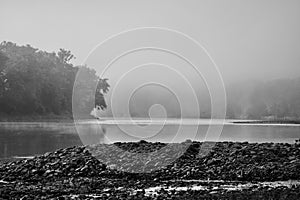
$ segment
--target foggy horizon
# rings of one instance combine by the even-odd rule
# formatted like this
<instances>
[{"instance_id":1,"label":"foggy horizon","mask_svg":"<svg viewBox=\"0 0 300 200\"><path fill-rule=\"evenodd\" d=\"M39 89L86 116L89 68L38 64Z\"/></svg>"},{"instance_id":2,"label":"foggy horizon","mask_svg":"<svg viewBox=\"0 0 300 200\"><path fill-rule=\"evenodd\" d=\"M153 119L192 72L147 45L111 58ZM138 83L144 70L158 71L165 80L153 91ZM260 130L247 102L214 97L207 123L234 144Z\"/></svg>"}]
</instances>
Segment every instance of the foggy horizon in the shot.
<instances>
[{"instance_id":1,"label":"foggy horizon","mask_svg":"<svg viewBox=\"0 0 300 200\"><path fill-rule=\"evenodd\" d=\"M51 52L64 48L70 50L77 57L72 62L76 65L81 65L95 46L110 36L126 30L141 27L165 27L183 32L194 38L207 49L219 68L226 85L246 80L268 80L299 77L300 71L300 26L300 1L285 2L281 1L254 1L241 3L233 0L224 2L200 1L189 1L185 2L177 1L156 1L146 2L134 1L130 3L119 1L102 2L92 1L88 3L80 1L51 1L43 2L31 0L27 1L1 0L0 15L0 21L2 25L0 37L0 41L10 41L22 45L29 44L34 47ZM172 9L167 8L172 4Z\"/></svg>"},{"instance_id":2,"label":"foggy horizon","mask_svg":"<svg viewBox=\"0 0 300 200\"><path fill-rule=\"evenodd\" d=\"M222 2L190 0L186 2L178 1L155 1L147 2L135 1L127 2L119 1L101 2L92 0L87 3L82 1L50 1L42 2L34 0L23 2L12 0L1 0L0 19L2 26L0 34L0 41L7 41L15 43L20 46L28 44L42 51L53 52L58 52L60 48L69 50L76 58L68 61L75 66L87 65L87 67L96 70L96 74L102 78L107 78L110 89L104 98L107 103L108 109L101 111L104 116L111 115L112 107L118 112L117 116L122 115L127 112L124 103L128 104L131 116L148 116L152 105L161 104L166 110L156 108L159 115L165 115L169 117L197 117L197 108L206 117L210 117L213 102L218 114L225 112L221 105L227 106L226 117L243 118L259 118L263 116L269 116L294 117L300 115L300 109L298 105L298 83L300 79L300 2L292 0L287 3L277 0L242 2L234 0ZM157 46L165 42L167 49L177 49L193 58L197 58L199 62L193 63L198 67L200 75L192 66L177 55L167 52L150 49L131 53L114 62L105 72L104 69L108 63L107 59L136 47ZM172 30L185 34L201 44L201 50L187 44L180 35L171 34ZM146 80L155 82L153 86L142 86ZM101 44L112 36L119 35L111 41ZM132 32L131 35L119 34L125 31ZM125 95L132 95L128 102ZM179 113L182 105L185 113ZM156 32L148 27L157 27ZM222 92L223 82L225 87ZM210 95L215 89L215 94ZM219 73L220 77L215 74Z\"/></svg>"}]
</instances>

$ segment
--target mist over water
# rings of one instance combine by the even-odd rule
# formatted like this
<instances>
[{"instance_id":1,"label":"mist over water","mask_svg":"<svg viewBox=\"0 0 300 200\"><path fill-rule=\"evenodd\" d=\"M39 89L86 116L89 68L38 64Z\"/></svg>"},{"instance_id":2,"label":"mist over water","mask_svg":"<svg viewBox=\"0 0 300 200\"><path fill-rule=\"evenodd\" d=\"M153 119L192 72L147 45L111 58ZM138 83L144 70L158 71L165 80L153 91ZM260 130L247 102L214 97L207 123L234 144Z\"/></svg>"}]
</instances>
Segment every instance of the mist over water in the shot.
<instances>
[{"instance_id":1,"label":"mist over water","mask_svg":"<svg viewBox=\"0 0 300 200\"><path fill-rule=\"evenodd\" d=\"M1 40L13 41L21 45L30 44L41 49L51 52L63 47L71 50L77 58L72 61L75 65L87 64L91 69L104 65L96 60L86 60L91 50L110 36L125 30L140 27L165 27L183 32L192 37L205 47L218 66L226 87L227 101L227 117L232 118L261 118L261 116L274 116L278 118L286 117L299 118L299 91L297 79L300 75L300 37L300 11L299 0L286 2L275 0L243 2L233 1L220 2L191 0L187 2L175 1L167 1L137 2L130 4L123 2L114 3L94 2L90 5L80 1L73 2L72 9L64 9L69 6L69 2L54 2L37 3L31 0L26 2L2 1L0 11L1 15L0 20L3 25L1 32ZM106 73L104 77L109 79L109 83L114 87L117 75L141 62L154 62L167 61L170 66L181 70L192 84L200 104L201 117L210 117L211 106L209 94L205 85L188 66L176 57L158 52L135 52L134 54L125 57L119 62L114 64L114 70ZM150 104L160 103L165 109L168 117L196 117L192 107L184 113L179 113L176 98L167 91L163 92L162 89L148 87L137 92L130 103L130 112L133 117L148 117ZM139 72L133 73L128 84L134 84L145 76L164 77L174 84L174 87L179 89L186 98L182 104L190 104L191 97L183 87L182 79L162 70L153 70L153 72L143 70ZM123 105L122 92L126 93L126 83L117 99L115 104ZM110 104L102 116L112 116ZM117 42L112 45L113 49L105 50L113 52L121 45ZM121 109L117 109L117 117L125 115ZM128 40L127 43L136 43L139 38ZM68 23L68 29L64 21L60 19L66 19ZM175 39L171 39L175 45L179 42ZM111 90L106 99L110 100ZM43 30L43 34L35 34ZM73 13L83 13L77 16ZM157 110L159 116L163 113ZM89 32L88 36L82 33ZM15 17L10 17L13 12ZM54 16L52 10L56 11ZM23 34L19 34L21 29ZM253 107L258 107L258 111Z\"/></svg>"},{"instance_id":2,"label":"mist over water","mask_svg":"<svg viewBox=\"0 0 300 200\"><path fill-rule=\"evenodd\" d=\"M296 119L300 117L300 78L291 79L283 78L279 79L260 81L245 81L237 82L226 85L227 105L227 110L226 117L230 119L262 119L267 118L274 119L279 118ZM182 117L180 109L180 104L174 95L160 86L149 86L141 89L132 96L129 106L131 117L136 118L145 118L149 117L149 110L153 104L159 104L163 106L168 118L198 118L192 106ZM200 114L200 118L210 118L211 107L210 96L208 90L204 88L200 88L196 91L199 104ZM112 117L110 104L107 110L101 113L102 117ZM123 106L125 101L121 94L116 101L116 105ZM190 97L189 92L181 91L186 97L184 103L189 104ZM158 109L156 118L164 118L163 114ZM115 117L124 117L123 113L117 111ZM110 96L108 95L107 99L110 100Z\"/></svg>"}]
</instances>

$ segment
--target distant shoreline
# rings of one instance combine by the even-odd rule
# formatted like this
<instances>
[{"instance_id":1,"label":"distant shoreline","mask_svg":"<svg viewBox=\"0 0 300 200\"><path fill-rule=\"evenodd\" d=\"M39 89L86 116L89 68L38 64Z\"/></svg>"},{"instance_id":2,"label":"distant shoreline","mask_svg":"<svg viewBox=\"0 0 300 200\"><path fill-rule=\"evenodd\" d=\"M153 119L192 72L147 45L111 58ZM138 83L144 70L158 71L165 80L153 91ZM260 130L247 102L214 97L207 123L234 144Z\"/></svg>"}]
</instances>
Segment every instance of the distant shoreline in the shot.
<instances>
[{"instance_id":1,"label":"distant shoreline","mask_svg":"<svg viewBox=\"0 0 300 200\"><path fill-rule=\"evenodd\" d=\"M234 121L231 123L238 124L300 124L300 120L248 120L250 121L247 120L243 121Z\"/></svg>"},{"instance_id":2,"label":"distant shoreline","mask_svg":"<svg viewBox=\"0 0 300 200\"><path fill-rule=\"evenodd\" d=\"M1 115L0 113L0 122L62 122L69 123L74 122L74 119L72 114L59 115L48 114L50 115L23 115L19 116ZM300 124L300 119L298 120L283 120L279 119L273 120L269 120L249 119L225 119L225 121L227 121L233 124ZM103 117L101 121L104 120L112 120L112 119L116 120L120 120L120 118L111 118ZM95 119L94 117L90 116L85 116L81 118L83 119L90 120ZM209 118L204 118L205 120L209 120ZM140 118L143 119L145 118ZM175 118L170 118L173 119Z\"/></svg>"}]
</instances>

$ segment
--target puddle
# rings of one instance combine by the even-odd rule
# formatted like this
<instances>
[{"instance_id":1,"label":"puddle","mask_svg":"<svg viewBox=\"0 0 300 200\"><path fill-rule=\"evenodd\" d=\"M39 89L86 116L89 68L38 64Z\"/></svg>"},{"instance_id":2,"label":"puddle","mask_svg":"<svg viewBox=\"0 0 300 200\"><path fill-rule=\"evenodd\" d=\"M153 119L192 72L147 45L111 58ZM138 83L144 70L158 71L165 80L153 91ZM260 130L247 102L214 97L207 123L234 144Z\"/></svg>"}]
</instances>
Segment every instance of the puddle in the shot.
<instances>
[{"instance_id":1,"label":"puddle","mask_svg":"<svg viewBox=\"0 0 300 200\"><path fill-rule=\"evenodd\" d=\"M257 190L261 188L268 187L270 188L285 187L291 188L292 186L296 186L300 185L300 181L293 180L287 181L264 182L256 182L252 183L246 182L226 181L220 180L213 180L209 181L205 180L172 180L165 183L171 186L165 186L165 185L146 188L145 190L145 194L146 196L157 195L160 190L162 189L169 192L170 191L186 191L190 190L197 191L204 190L209 191L212 193L214 193L221 190L226 191L239 191L252 188L253 190ZM138 191L142 191L142 189L138 189L140 190L134 190L132 193L133 195L137 193ZM174 185L185 184L188 186L176 186Z\"/></svg>"}]
</instances>

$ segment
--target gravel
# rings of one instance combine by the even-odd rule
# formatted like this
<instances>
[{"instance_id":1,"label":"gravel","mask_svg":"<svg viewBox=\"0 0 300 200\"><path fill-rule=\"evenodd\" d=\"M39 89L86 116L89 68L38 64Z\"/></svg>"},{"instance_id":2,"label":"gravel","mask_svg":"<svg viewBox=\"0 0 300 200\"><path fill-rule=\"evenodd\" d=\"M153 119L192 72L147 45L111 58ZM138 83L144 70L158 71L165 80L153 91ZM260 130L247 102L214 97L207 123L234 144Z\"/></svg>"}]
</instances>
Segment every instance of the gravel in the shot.
<instances>
[{"instance_id":1,"label":"gravel","mask_svg":"<svg viewBox=\"0 0 300 200\"><path fill-rule=\"evenodd\" d=\"M221 142L215 143L209 142L205 143L188 141L183 143L166 144L162 143L150 143L145 141L125 143L104 144L82 147L72 147L51 152L33 158L4 163L0 165L0 197L10 199L98 199L193 199L197 198L212 199L244 198L289 199L300 199L300 188L298 184L279 185L273 188L268 185L254 183L294 180L300 180L300 145L283 143L255 143ZM254 187L244 187L236 190L228 189L226 185L245 184L253 183ZM151 188L161 188L150 195L146 192ZM180 187L186 187L186 190L179 190Z\"/></svg>"}]
</instances>

